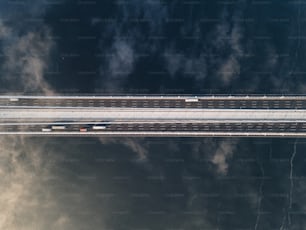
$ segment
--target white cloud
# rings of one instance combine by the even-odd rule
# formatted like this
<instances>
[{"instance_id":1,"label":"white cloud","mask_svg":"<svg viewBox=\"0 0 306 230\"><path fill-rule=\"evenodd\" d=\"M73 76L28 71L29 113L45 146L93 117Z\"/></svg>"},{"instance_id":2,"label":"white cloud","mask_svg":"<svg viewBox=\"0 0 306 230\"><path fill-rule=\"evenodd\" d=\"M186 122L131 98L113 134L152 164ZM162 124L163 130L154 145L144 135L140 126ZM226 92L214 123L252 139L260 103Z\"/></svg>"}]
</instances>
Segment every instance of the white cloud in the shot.
<instances>
[{"instance_id":1,"label":"white cloud","mask_svg":"<svg viewBox=\"0 0 306 230\"><path fill-rule=\"evenodd\" d=\"M178 73L178 72L182 67L182 63L183 63L185 58L184 57L182 54L175 53L173 50L167 50L164 55L164 56L166 63L166 67L171 76L173 76Z\"/></svg>"},{"instance_id":2,"label":"white cloud","mask_svg":"<svg viewBox=\"0 0 306 230\"><path fill-rule=\"evenodd\" d=\"M131 72L133 68L134 60L134 52L130 44L124 41L118 41L118 40L113 44L113 48L111 52L111 56L109 64L110 68L110 71L112 75L116 75L118 72L119 74L123 73L127 74Z\"/></svg>"},{"instance_id":3,"label":"white cloud","mask_svg":"<svg viewBox=\"0 0 306 230\"><path fill-rule=\"evenodd\" d=\"M228 170L228 165L227 160L232 157L233 154L236 148L236 143L230 142L228 141L224 141L220 143L217 148L213 154L211 161L217 168L217 172L222 174L226 174Z\"/></svg>"},{"instance_id":4,"label":"white cloud","mask_svg":"<svg viewBox=\"0 0 306 230\"><path fill-rule=\"evenodd\" d=\"M234 15L230 21L227 17L226 13L223 13L221 22L217 25L215 30L210 37L215 38L212 43L215 49L218 54L226 53L222 56L216 60L216 70L217 76L223 85L227 86L231 84L232 80L238 77L240 73L240 62L245 52L242 46L242 42L241 40L243 35L241 26L237 19L237 15Z\"/></svg>"},{"instance_id":5,"label":"white cloud","mask_svg":"<svg viewBox=\"0 0 306 230\"><path fill-rule=\"evenodd\" d=\"M132 44L126 41L120 40L116 40L109 51L107 51L107 58L104 66L101 70L105 75L104 83L109 89L113 89L119 87L122 81L133 71L134 67L135 58L134 51Z\"/></svg>"},{"instance_id":6,"label":"white cloud","mask_svg":"<svg viewBox=\"0 0 306 230\"><path fill-rule=\"evenodd\" d=\"M85 226L92 229L98 226L104 228L104 220L110 208L108 202L104 202L102 209L101 204L97 205L93 205L97 202L95 194L99 193L107 184L106 179L102 183L97 185L82 181L88 186L80 186L80 181L78 178L79 173L87 167L91 169L92 165L88 165L85 163L80 163L80 171L76 171L68 164L62 163L68 160L73 151L78 155L77 148L70 147L74 142L69 143L67 148L59 147L65 142L58 139L52 144L50 139L19 137L10 137L0 136L1 153L0 158L0 188L1 192L0 201L0 229L17 230L31 230L36 229L55 230L59 229L68 230L75 230L84 229ZM86 210L92 216L98 214L99 220L84 219L80 214ZM90 192L94 196L87 196ZM63 169L63 165L68 166Z\"/></svg>"},{"instance_id":7,"label":"white cloud","mask_svg":"<svg viewBox=\"0 0 306 230\"><path fill-rule=\"evenodd\" d=\"M0 164L0 186L1 190L0 203L0 229L8 229L12 230L19 229L33 229L35 220L35 216L40 205L40 198L45 196L49 192L42 188L41 187L42 179L47 175L48 165L43 166L43 162L41 154L44 152L44 143L40 142L41 145L34 146L30 143L26 141L21 137L3 137L0 138L1 151ZM35 192L39 191L46 194L40 195ZM26 211L31 209L31 212Z\"/></svg>"},{"instance_id":8,"label":"white cloud","mask_svg":"<svg viewBox=\"0 0 306 230\"><path fill-rule=\"evenodd\" d=\"M71 220L68 216L64 215L63 216L59 216L57 220L55 221L54 225L54 229L67 229L68 226L71 225Z\"/></svg>"},{"instance_id":9,"label":"white cloud","mask_svg":"<svg viewBox=\"0 0 306 230\"><path fill-rule=\"evenodd\" d=\"M10 28L9 28L3 24L3 23L0 19L0 37L1 39L5 39L5 38L9 37L12 32L11 32Z\"/></svg>"},{"instance_id":10,"label":"white cloud","mask_svg":"<svg viewBox=\"0 0 306 230\"><path fill-rule=\"evenodd\" d=\"M134 19L145 20L148 24L148 29L149 29L151 33L155 33L161 30L163 22L167 15L167 5L162 3L161 1L153 1L133 0L129 0L127 4L121 4L123 5L119 9L123 16L123 21L125 22L129 22L129 20L136 20Z\"/></svg>"},{"instance_id":11,"label":"white cloud","mask_svg":"<svg viewBox=\"0 0 306 230\"><path fill-rule=\"evenodd\" d=\"M229 85L235 76L238 76L240 73L240 65L235 55L230 55L227 59L223 61L219 68L217 72L217 74L224 85Z\"/></svg>"},{"instance_id":12,"label":"white cloud","mask_svg":"<svg viewBox=\"0 0 306 230\"><path fill-rule=\"evenodd\" d=\"M205 58L203 54L202 54L198 57L188 57L182 53L176 51L172 49L169 49L165 51L164 55L164 59L166 63L166 68L169 73L172 77L176 77L179 74L183 74L186 76L194 78L197 80L203 80L206 78L207 74L207 66Z\"/></svg>"},{"instance_id":13,"label":"white cloud","mask_svg":"<svg viewBox=\"0 0 306 230\"><path fill-rule=\"evenodd\" d=\"M44 71L46 70L51 50L53 46L53 42L50 38L50 33L47 28L42 28L42 30L37 32L30 31L20 37L11 32L11 33L6 34L5 38L10 41L3 47L3 51L5 58L2 64L2 69L5 73L3 77L9 86L13 91L15 86L21 86L25 92L40 92L49 95L54 93L52 89L44 78Z\"/></svg>"},{"instance_id":14,"label":"white cloud","mask_svg":"<svg viewBox=\"0 0 306 230\"><path fill-rule=\"evenodd\" d=\"M133 0L116 5L118 6L116 15L118 15L118 19L105 29L102 35L100 46L101 53L103 57L100 66L100 74L103 78L98 83L109 91L120 89L129 75L133 72L138 60L138 54L146 54L155 50L156 52L156 43L149 39L152 36L157 36L160 34L164 20L167 14L167 6L158 1L153 1ZM138 23L136 21L145 22L147 32L143 33L142 23ZM99 22L99 18L92 18L92 25L94 26ZM132 22L136 23L135 26L130 26L131 21ZM105 40L110 41L106 43Z\"/></svg>"},{"instance_id":15,"label":"white cloud","mask_svg":"<svg viewBox=\"0 0 306 230\"><path fill-rule=\"evenodd\" d=\"M101 143L105 145L110 144L119 144L125 146L135 153L137 154L137 159L141 161L143 161L147 160L148 153L148 149L143 140L143 138L108 138L100 137L99 139Z\"/></svg>"},{"instance_id":16,"label":"white cloud","mask_svg":"<svg viewBox=\"0 0 306 230\"><path fill-rule=\"evenodd\" d=\"M0 19L0 36L1 40L0 45L0 52L2 56L1 63L0 62L1 73L0 77L2 90L21 93L25 92L49 94L53 94L54 93L51 87L44 78L44 73L49 64L51 51L55 45L51 38L52 35L50 29L41 22L33 23L29 23L19 18L28 18L29 16L40 18L45 11L48 5L38 0L32 1L25 1L24 4L10 4L7 2L0 3L0 14L4 17Z\"/></svg>"},{"instance_id":17,"label":"white cloud","mask_svg":"<svg viewBox=\"0 0 306 230\"><path fill-rule=\"evenodd\" d=\"M228 161L230 160L234 153L239 142L238 139L223 140L209 139L205 139L204 141L198 142L193 145L192 153L194 157L194 158L198 159L203 158L201 159L205 159L210 162L215 166L216 170L217 173L223 175L227 174L228 170Z\"/></svg>"},{"instance_id":18,"label":"white cloud","mask_svg":"<svg viewBox=\"0 0 306 230\"><path fill-rule=\"evenodd\" d=\"M167 70L173 78L179 74L186 74L195 79L201 81L208 77L216 77L223 86L227 86L231 84L234 79L239 76L241 68L240 63L245 51L242 45L243 32L240 24L238 20L235 20L237 16L235 14L230 20L227 18L225 13L222 13L220 21L212 31L208 33L207 37L203 37L200 32L199 25L193 25L194 29L192 36L197 38L194 42L195 46L190 48L188 51L180 51L174 48L174 43L164 51L164 57ZM190 50L194 50L189 55ZM185 34L181 36L186 36Z\"/></svg>"}]
</instances>

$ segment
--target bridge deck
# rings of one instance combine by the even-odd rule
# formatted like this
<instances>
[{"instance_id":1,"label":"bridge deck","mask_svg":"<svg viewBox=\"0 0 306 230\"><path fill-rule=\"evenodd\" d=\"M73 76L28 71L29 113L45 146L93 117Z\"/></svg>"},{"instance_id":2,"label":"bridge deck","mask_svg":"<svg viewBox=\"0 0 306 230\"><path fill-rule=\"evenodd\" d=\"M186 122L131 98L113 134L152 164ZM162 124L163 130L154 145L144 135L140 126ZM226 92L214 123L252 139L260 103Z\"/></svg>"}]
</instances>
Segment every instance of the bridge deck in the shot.
<instances>
[{"instance_id":1,"label":"bridge deck","mask_svg":"<svg viewBox=\"0 0 306 230\"><path fill-rule=\"evenodd\" d=\"M14 108L0 109L0 120L16 120L20 121L27 120L35 121L46 120L103 120L125 120L129 121L138 120L150 120L154 121L163 120L175 120L183 122L188 120L215 121L228 121L251 122L278 122L282 121L291 122L301 122L306 121L306 110L268 110L250 109L246 110L236 109L191 109L175 108L169 109L153 108L89 108L53 108L38 107L34 108Z\"/></svg>"},{"instance_id":2,"label":"bridge deck","mask_svg":"<svg viewBox=\"0 0 306 230\"><path fill-rule=\"evenodd\" d=\"M287 136L306 137L306 96L290 96L286 97L280 96L267 97L263 96L200 96L196 97L188 96L103 96L52 96L48 97L34 96L7 96L0 96L0 134L57 135L76 135L93 136L97 135L114 136L252 136L256 137L265 136L283 137ZM95 125L106 126L102 129L96 130ZM62 126L61 131L55 126Z\"/></svg>"}]
</instances>

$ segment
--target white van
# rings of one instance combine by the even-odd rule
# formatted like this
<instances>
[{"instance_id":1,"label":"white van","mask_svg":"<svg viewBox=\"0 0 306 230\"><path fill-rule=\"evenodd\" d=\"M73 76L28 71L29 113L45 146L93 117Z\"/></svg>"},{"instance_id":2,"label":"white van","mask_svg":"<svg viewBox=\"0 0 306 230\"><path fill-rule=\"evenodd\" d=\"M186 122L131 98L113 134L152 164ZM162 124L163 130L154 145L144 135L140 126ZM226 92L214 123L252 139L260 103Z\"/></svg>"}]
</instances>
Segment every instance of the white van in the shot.
<instances>
[{"instance_id":1,"label":"white van","mask_svg":"<svg viewBox=\"0 0 306 230\"><path fill-rule=\"evenodd\" d=\"M53 129L47 128L42 128L42 132L51 132L52 130Z\"/></svg>"},{"instance_id":2,"label":"white van","mask_svg":"<svg viewBox=\"0 0 306 230\"><path fill-rule=\"evenodd\" d=\"M92 129L95 130L102 130L106 129L106 126L104 125L96 125L92 126Z\"/></svg>"},{"instance_id":3,"label":"white van","mask_svg":"<svg viewBox=\"0 0 306 230\"><path fill-rule=\"evenodd\" d=\"M186 97L185 102L198 102L199 101L198 98L187 98Z\"/></svg>"}]
</instances>

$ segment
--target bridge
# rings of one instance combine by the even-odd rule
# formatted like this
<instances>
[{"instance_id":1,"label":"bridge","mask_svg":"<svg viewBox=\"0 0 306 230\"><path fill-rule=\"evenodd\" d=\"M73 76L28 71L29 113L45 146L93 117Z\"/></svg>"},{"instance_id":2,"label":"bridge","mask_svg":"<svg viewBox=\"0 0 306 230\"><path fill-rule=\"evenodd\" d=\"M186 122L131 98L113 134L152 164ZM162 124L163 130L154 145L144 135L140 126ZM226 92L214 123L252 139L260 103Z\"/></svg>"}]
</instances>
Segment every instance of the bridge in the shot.
<instances>
[{"instance_id":1,"label":"bridge","mask_svg":"<svg viewBox=\"0 0 306 230\"><path fill-rule=\"evenodd\" d=\"M247 96L201 96L179 95L174 96L156 95L128 96L41 96L1 95L0 100L0 135L22 135L95 136L144 136L195 137L208 136L231 137L306 137L306 96L263 96L259 95Z\"/></svg>"}]
</instances>

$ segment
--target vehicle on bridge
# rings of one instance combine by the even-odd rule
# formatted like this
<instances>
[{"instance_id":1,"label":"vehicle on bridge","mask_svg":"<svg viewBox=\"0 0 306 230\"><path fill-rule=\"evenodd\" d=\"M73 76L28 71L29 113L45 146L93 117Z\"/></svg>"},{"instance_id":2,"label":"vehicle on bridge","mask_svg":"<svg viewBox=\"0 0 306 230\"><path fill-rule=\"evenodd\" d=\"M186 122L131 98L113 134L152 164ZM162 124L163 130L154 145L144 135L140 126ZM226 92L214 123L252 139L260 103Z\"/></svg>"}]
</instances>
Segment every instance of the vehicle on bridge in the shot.
<instances>
[{"instance_id":1,"label":"vehicle on bridge","mask_svg":"<svg viewBox=\"0 0 306 230\"><path fill-rule=\"evenodd\" d=\"M66 128L66 126L64 125L55 125L51 126L51 129L54 130L65 130Z\"/></svg>"},{"instance_id":2,"label":"vehicle on bridge","mask_svg":"<svg viewBox=\"0 0 306 230\"><path fill-rule=\"evenodd\" d=\"M106 126L104 125L96 125L92 126L92 129L95 130L102 130L106 129Z\"/></svg>"},{"instance_id":3,"label":"vehicle on bridge","mask_svg":"<svg viewBox=\"0 0 306 230\"><path fill-rule=\"evenodd\" d=\"M187 98L186 97L185 102L198 102L199 101L198 98Z\"/></svg>"},{"instance_id":4,"label":"vehicle on bridge","mask_svg":"<svg viewBox=\"0 0 306 230\"><path fill-rule=\"evenodd\" d=\"M88 130L88 128L86 127L81 127L79 131L82 132L87 132Z\"/></svg>"},{"instance_id":5,"label":"vehicle on bridge","mask_svg":"<svg viewBox=\"0 0 306 230\"><path fill-rule=\"evenodd\" d=\"M53 130L50 128L42 128L42 132L51 132Z\"/></svg>"}]
</instances>

